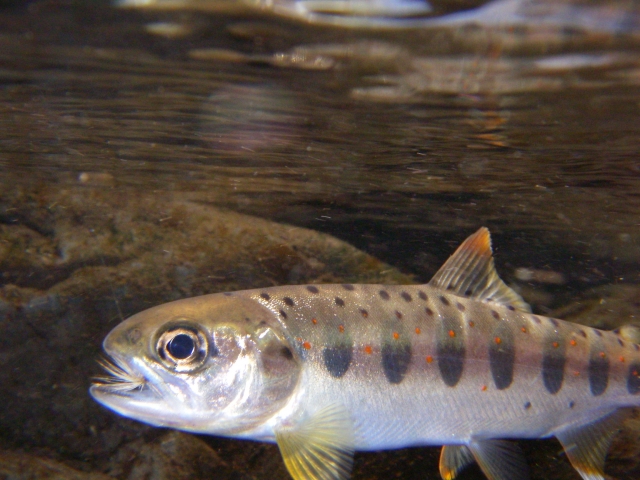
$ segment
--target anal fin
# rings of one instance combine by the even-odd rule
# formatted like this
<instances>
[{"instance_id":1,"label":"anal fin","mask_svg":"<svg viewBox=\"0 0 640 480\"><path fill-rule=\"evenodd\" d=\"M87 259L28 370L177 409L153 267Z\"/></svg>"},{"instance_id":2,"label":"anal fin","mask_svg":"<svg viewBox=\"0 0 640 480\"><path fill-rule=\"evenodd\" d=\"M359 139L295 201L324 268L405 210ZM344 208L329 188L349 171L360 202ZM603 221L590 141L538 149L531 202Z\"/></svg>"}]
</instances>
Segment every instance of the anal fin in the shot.
<instances>
[{"instance_id":1,"label":"anal fin","mask_svg":"<svg viewBox=\"0 0 640 480\"><path fill-rule=\"evenodd\" d=\"M622 409L592 423L576 428L569 428L555 435L562 445L571 463L584 480L605 480L604 469L605 458L612 440L624 419L628 416L629 411Z\"/></svg>"},{"instance_id":2,"label":"anal fin","mask_svg":"<svg viewBox=\"0 0 640 480\"><path fill-rule=\"evenodd\" d=\"M466 445L444 445L441 452L439 466L440 474L443 480L452 480L456 478L458 474L474 461L473 455Z\"/></svg>"},{"instance_id":3,"label":"anal fin","mask_svg":"<svg viewBox=\"0 0 640 480\"><path fill-rule=\"evenodd\" d=\"M506 440L488 439L484 440L473 441L469 444L469 448L479 466L485 475L490 480L526 480L530 479L528 466L524 457L518 445Z\"/></svg>"},{"instance_id":4,"label":"anal fin","mask_svg":"<svg viewBox=\"0 0 640 480\"><path fill-rule=\"evenodd\" d=\"M275 432L275 438L288 471L295 480L345 480L349 478L353 463L354 447L353 428L351 418L341 406L331 405L316 412L304 421L291 427L282 428Z\"/></svg>"}]
</instances>

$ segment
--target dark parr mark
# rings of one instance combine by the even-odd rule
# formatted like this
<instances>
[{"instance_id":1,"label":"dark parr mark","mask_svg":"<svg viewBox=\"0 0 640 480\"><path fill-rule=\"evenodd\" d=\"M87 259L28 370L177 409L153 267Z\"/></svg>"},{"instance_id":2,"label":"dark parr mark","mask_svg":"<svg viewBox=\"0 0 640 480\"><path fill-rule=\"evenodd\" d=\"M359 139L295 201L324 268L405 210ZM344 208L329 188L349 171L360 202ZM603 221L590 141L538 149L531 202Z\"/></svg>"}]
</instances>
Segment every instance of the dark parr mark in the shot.
<instances>
[{"instance_id":1,"label":"dark parr mark","mask_svg":"<svg viewBox=\"0 0 640 480\"><path fill-rule=\"evenodd\" d=\"M343 288L348 291L352 291L356 288L351 284L342 284L342 288Z\"/></svg>"},{"instance_id":2,"label":"dark parr mark","mask_svg":"<svg viewBox=\"0 0 640 480\"><path fill-rule=\"evenodd\" d=\"M389 300L390 297L388 292L385 290L380 290L379 293L380 297L385 300Z\"/></svg>"},{"instance_id":3,"label":"dark parr mark","mask_svg":"<svg viewBox=\"0 0 640 480\"><path fill-rule=\"evenodd\" d=\"M263 291L260 295L261 298L267 301L271 300L270 299L270 295L268 293L264 292Z\"/></svg>"},{"instance_id":4,"label":"dark parr mark","mask_svg":"<svg viewBox=\"0 0 640 480\"><path fill-rule=\"evenodd\" d=\"M287 319L288 318L286 312L282 310L279 310L280 315L285 319Z\"/></svg>"},{"instance_id":5,"label":"dark parr mark","mask_svg":"<svg viewBox=\"0 0 640 480\"><path fill-rule=\"evenodd\" d=\"M527 401L524 405L524 407L526 410L530 409L532 405L531 402Z\"/></svg>"},{"instance_id":6,"label":"dark parr mark","mask_svg":"<svg viewBox=\"0 0 640 480\"><path fill-rule=\"evenodd\" d=\"M629 368L627 382L627 389L629 393L634 395L640 393L640 362L633 362Z\"/></svg>"},{"instance_id":7,"label":"dark parr mark","mask_svg":"<svg viewBox=\"0 0 640 480\"><path fill-rule=\"evenodd\" d=\"M505 323L500 322L494 330L489 345L489 352L490 368L496 388L499 390L503 390L509 387L513 381L513 377L515 361L515 345L513 332Z\"/></svg>"},{"instance_id":8,"label":"dark parr mark","mask_svg":"<svg viewBox=\"0 0 640 480\"><path fill-rule=\"evenodd\" d=\"M402 293L401 291L401 297L407 302L411 302L412 300L412 299L411 295L407 292L403 291Z\"/></svg>"},{"instance_id":9,"label":"dark parr mark","mask_svg":"<svg viewBox=\"0 0 640 480\"><path fill-rule=\"evenodd\" d=\"M545 387L549 393L554 394L558 392L562 386L564 378L564 370L566 361L565 350L565 345L563 341L559 339L555 334L547 337L544 342L542 365L542 376Z\"/></svg>"},{"instance_id":10,"label":"dark parr mark","mask_svg":"<svg viewBox=\"0 0 640 480\"><path fill-rule=\"evenodd\" d=\"M319 293L319 291L317 287L313 286L307 286L306 289L311 293L315 294Z\"/></svg>"},{"instance_id":11,"label":"dark parr mark","mask_svg":"<svg viewBox=\"0 0 640 480\"><path fill-rule=\"evenodd\" d=\"M340 307L344 307L345 305L345 304L344 300L338 297L335 297L335 304Z\"/></svg>"},{"instance_id":12,"label":"dark parr mark","mask_svg":"<svg viewBox=\"0 0 640 480\"><path fill-rule=\"evenodd\" d=\"M608 358L604 351L604 346L602 341L596 341L592 346L590 353L588 368L589 383L591 392L593 396L598 396L604 393L607 388L608 382L610 363Z\"/></svg>"},{"instance_id":13,"label":"dark parr mark","mask_svg":"<svg viewBox=\"0 0 640 480\"><path fill-rule=\"evenodd\" d=\"M453 387L459 382L463 372L466 351L464 342L462 326L456 318L445 316L440 324L437 336L437 348L438 364L441 376L446 385Z\"/></svg>"},{"instance_id":14,"label":"dark parr mark","mask_svg":"<svg viewBox=\"0 0 640 480\"><path fill-rule=\"evenodd\" d=\"M284 297L283 300L286 305L291 306L291 307L295 305L294 301L289 297Z\"/></svg>"},{"instance_id":15,"label":"dark parr mark","mask_svg":"<svg viewBox=\"0 0 640 480\"><path fill-rule=\"evenodd\" d=\"M352 346L347 344L344 344L333 347L325 347L323 350L323 358L325 367L332 377L339 378L345 374L349 368L352 357Z\"/></svg>"},{"instance_id":16,"label":"dark parr mark","mask_svg":"<svg viewBox=\"0 0 640 480\"><path fill-rule=\"evenodd\" d=\"M409 367L411 360L411 345L407 342L400 342L394 339L393 341L385 341L382 346L381 350L383 370L388 381L393 384L399 384L403 379Z\"/></svg>"},{"instance_id":17,"label":"dark parr mark","mask_svg":"<svg viewBox=\"0 0 640 480\"><path fill-rule=\"evenodd\" d=\"M444 296L440 296L439 299L443 305L447 306L451 305L450 304L449 300L445 297Z\"/></svg>"},{"instance_id":18,"label":"dark parr mark","mask_svg":"<svg viewBox=\"0 0 640 480\"><path fill-rule=\"evenodd\" d=\"M419 291L418 294L419 298L422 300L426 301L428 297L427 296L425 292L421 291Z\"/></svg>"}]
</instances>

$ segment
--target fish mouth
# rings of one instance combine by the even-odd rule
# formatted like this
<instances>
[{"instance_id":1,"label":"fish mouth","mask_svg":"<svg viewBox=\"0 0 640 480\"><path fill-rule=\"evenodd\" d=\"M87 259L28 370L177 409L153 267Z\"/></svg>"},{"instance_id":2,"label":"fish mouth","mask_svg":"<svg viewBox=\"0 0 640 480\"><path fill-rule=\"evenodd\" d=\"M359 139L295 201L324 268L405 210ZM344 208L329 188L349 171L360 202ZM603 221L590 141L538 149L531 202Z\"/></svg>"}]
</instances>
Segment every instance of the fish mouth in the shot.
<instances>
[{"instance_id":1,"label":"fish mouth","mask_svg":"<svg viewBox=\"0 0 640 480\"><path fill-rule=\"evenodd\" d=\"M124 362L120 361L116 357L110 358L105 356L97 360L99 364L105 371L106 375L99 376L95 377L91 388L114 394L125 394L137 390L141 391L148 384L144 376L134 371Z\"/></svg>"}]
</instances>

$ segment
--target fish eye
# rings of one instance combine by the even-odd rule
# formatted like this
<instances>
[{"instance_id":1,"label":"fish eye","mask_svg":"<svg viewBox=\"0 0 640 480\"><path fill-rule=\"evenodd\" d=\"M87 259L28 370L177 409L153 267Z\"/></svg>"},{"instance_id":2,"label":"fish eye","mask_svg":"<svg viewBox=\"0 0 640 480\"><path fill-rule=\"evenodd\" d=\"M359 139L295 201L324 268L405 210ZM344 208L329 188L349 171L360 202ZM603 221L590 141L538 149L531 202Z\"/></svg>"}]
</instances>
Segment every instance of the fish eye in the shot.
<instances>
[{"instance_id":1,"label":"fish eye","mask_svg":"<svg viewBox=\"0 0 640 480\"><path fill-rule=\"evenodd\" d=\"M195 343L192 337L186 334L181 333L172 338L167 344L166 348L170 355L177 359L184 359L190 356L193 352L195 347Z\"/></svg>"},{"instance_id":2,"label":"fish eye","mask_svg":"<svg viewBox=\"0 0 640 480\"><path fill-rule=\"evenodd\" d=\"M167 329L159 336L156 347L158 355L165 366L170 369L181 372L187 372L192 371L201 365L207 357L208 347L207 339L204 333L200 329L190 326L174 326Z\"/></svg>"}]
</instances>

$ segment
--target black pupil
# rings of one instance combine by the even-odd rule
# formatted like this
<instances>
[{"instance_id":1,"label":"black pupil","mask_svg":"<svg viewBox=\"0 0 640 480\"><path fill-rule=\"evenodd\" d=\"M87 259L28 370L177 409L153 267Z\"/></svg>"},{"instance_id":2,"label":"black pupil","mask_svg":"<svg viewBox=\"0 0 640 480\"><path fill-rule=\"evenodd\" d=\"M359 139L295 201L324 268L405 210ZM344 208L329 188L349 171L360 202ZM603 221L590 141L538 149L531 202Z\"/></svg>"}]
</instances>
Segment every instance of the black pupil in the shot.
<instances>
[{"instance_id":1,"label":"black pupil","mask_svg":"<svg viewBox=\"0 0 640 480\"><path fill-rule=\"evenodd\" d=\"M170 354L175 358L180 359L184 359L190 356L193 352L195 347L193 338L186 334L178 334L170 340L167 344L167 349Z\"/></svg>"}]
</instances>

